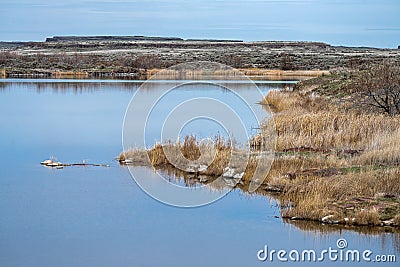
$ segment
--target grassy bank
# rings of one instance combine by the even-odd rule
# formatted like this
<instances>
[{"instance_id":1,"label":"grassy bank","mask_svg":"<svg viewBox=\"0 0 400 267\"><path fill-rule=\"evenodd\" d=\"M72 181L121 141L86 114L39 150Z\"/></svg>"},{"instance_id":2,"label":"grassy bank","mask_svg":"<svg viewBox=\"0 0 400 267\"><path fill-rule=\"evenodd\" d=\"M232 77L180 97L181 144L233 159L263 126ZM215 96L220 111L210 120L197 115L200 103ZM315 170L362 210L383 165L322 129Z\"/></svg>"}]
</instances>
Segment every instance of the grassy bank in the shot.
<instances>
[{"instance_id":1,"label":"grassy bank","mask_svg":"<svg viewBox=\"0 0 400 267\"><path fill-rule=\"evenodd\" d=\"M351 87L355 85L362 86L358 79L360 73L341 73L309 80L296 85L294 91L270 91L262 102L270 107L273 112L273 118L261 125L261 132L249 141L254 150L248 158L244 157L244 152L237 150L221 140L216 141L213 147L203 147L192 137L187 137L183 143L168 144L176 150L180 150L188 159L196 159L201 151L217 155L211 165L201 162L196 163L198 167L194 169L187 165L182 169L180 175L192 174L191 178L196 179L201 175L216 177L224 174L226 165L233 151L242 156L242 162L247 164L247 168L238 170L233 175L243 172L241 182L236 186L246 191L254 173L258 157L262 157L264 149L271 146L269 131L273 128L276 132L275 149L275 157L270 170L262 182L258 192L276 192L280 200L282 217L294 220L313 220L332 224L400 226L400 115L386 112L381 109L367 109L361 107L358 93ZM160 144L149 150L133 150L121 154L121 162L133 163L140 154L142 158L150 158L149 164L161 169L174 166L165 155ZM207 169L201 168L203 164L211 167Z\"/></svg>"},{"instance_id":2,"label":"grassy bank","mask_svg":"<svg viewBox=\"0 0 400 267\"><path fill-rule=\"evenodd\" d=\"M323 77L312 81L305 81L301 90L287 92L283 91L270 91L264 101L273 108L277 135L277 155L284 160L285 169L275 175L266 178L266 182L282 189L280 197L284 207L282 213L284 217L296 219L307 219L335 223L362 225L400 225L400 219L400 119L399 115L392 115L353 108L344 99L350 99L350 89L347 93L342 90L343 95L331 93L339 86L346 86L347 82L335 77Z\"/></svg>"}]
</instances>

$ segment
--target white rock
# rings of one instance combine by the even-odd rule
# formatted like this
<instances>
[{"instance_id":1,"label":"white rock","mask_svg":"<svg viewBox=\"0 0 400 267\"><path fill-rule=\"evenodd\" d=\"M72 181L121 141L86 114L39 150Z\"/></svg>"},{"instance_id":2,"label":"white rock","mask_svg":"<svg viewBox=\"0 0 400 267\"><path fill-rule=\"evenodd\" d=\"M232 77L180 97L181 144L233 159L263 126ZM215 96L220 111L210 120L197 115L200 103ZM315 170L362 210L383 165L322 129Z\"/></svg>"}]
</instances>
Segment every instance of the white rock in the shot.
<instances>
[{"instance_id":1,"label":"white rock","mask_svg":"<svg viewBox=\"0 0 400 267\"><path fill-rule=\"evenodd\" d=\"M233 177L234 175L235 170L233 169L228 168L225 172L224 171L223 177Z\"/></svg>"},{"instance_id":2,"label":"white rock","mask_svg":"<svg viewBox=\"0 0 400 267\"><path fill-rule=\"evenodd\" d=\"M43 165L47 165L53 163L53 160L49 159L46 160L40 163Z\"/></svg>"},{"instance_id":3,"label":"white rock","mask_svg":"<svg viewBox=\"0 0 400 267\"><path fill-rule=\"evenodd\" d=\"M385 220L387 221L383 221L382 224L385 226L391 226L395 223L394 222L393 220Z\"/></svg>"},{"instance_id":4,"label":"white rock","mask_svg":"<svg viewBox=\"0 0 400 267\"><path fill-rule=\"evenodd\" d=\"M242 179L243 175L244 177L244 172L240 173L238 173L233 176L235 179Z\"/></svg>"},{"instance_id":5,"label":"white rock","mask_svg":"<svg viewBox=\"0 0 400 267\"><path fill-rule=\"evenodd\" d=\"M325 216L322 218L321 219L322 222L326 222L331 221L329 220L335 216L333 215L329 215Z\"/></svg>"},{"instance_id":6,"label":"white rock","mask_svg":"<svg viewBox=\"0 0 400 267\"><path fill-rule=\"evenodd\" d=\"M237 183L235 180L228 177L224 177L223 180L227 186L231 187L235 187Z\"/></svg>"},{"instance_id":7,"label":"white rock","mask_svg":"<svg viewBox=\"0 0 400 267\"><path fill-rule=\"evenodd\" d=\"M202 183L209 181L207 180L209 179L205 176L199 176L199 181Z\"/></svg>"},{"instance_id":8,"label":"white rock","mask_svg":"<svg viewBox=\"0 0 400 267\"><path fill-rule=\"evenodd\" d=\"M53 162L46 165L52 167L62 166L62 163L60 162Z\"/></svg>"},{"instance_id":9,"label":"white rock","mask_svg":"<svg viewBox=\"0 0 400 267\"><path fill-rule=\"evenodd\" d=\"M205 165L200 165L199 169L197 170L200 172L205 172L207 170L207 166Z\"/></svg>"},{"instance_id":10,"label":"white rock","mask_svg":"<svg viewBox=\"0 0 400 267\"><path fill-rule=\"evenodd\" d=\"M189 166L185 171L189 173L194 173L197 171L192 167L194 166Z\"/></svg>"}]
</instances>

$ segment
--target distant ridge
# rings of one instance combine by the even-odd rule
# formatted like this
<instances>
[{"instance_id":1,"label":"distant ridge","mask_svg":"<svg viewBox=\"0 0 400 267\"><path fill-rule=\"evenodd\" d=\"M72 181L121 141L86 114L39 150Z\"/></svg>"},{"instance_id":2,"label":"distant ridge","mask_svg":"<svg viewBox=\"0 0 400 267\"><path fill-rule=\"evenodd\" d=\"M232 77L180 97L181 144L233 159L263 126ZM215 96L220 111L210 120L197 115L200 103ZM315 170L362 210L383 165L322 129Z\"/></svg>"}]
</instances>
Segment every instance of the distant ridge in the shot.
<instances>
[{"instance_id":1,"label":"distant ridge","mask_svg":"<svg viewBox=\"0 0 400 267\"><path fill-rule=\"evenodd\" d=\"M218 42L244 42L241 40L234 40L212 39L189 39L185 40L181 38L177 37L159 37L137 36L56 36L52 37L46 38L46 42L71 42L94 41L190 41L195 41Z\"/></svg>"},{"instance_id":2,"label":"distant ridge","mask_svg":"<svg viewBox=\"0 0 400 267\"><path fill-rule=\"evenodd\" d=\"M174 37L157 37L137 36L53 36L55 37L46 38L46 42L60 42L93 41L141 41L139 40L148 41L183 41L183 39L182 38Z\"/></svg>"}]
</instances>

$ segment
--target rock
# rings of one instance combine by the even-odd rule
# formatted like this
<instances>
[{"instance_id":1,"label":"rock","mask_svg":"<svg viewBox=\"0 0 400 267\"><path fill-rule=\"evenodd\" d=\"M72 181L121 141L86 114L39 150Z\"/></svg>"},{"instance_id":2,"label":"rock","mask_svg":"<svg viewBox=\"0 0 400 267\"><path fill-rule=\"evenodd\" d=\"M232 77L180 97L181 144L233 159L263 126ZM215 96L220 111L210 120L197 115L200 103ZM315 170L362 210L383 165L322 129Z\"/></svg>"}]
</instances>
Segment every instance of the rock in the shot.
<instances>
[{"instance_id":1,"label":"rock","mask_svg":"<svg viewBox=\"0 0 400 267\"><path fill-rule=\"evenodd\" d=\"M49 159L48 159L44 161L39 164L46 165L53 163L53 160Z\"/></svg>"},{"instance_id":2,"label":"rock","mask_svg":"<svg viewBox=\"0 0 400 267\"><path fill-rule=\"evenodd\" d=\"M203 176L199 176L199 181L202 183L204 183L208 181L208 180L207 176L201 175Z\"/></svg>"},{"instance_id":3,"label":"rock","mask_svg":"<svg viewBox=\"0 0 400 267\"><path fill-rule=\"evenodd\" d=\"M283 191L279 188L274 186L269 185L267 187L266 185L263 189L266 191L271 192L279 192Z\"/></svg>"},{"instance_id":4,"label":"rock","mask_svg":"<svg viewBox=\"0 0 400 267\"><path fill-rule=\"evenodd\" d=\"M240 173L238 173L233 176L233 178L238 179L242 179L243 175L244 177L244 172Z\"/></svg>"},{"instance_id":5,"label":"rock","mask_svg":"<svg viewBox=\"0 0 400 267\"><path fill-rule=\"evenodd\" d=\"M199 166L197 165L190 165L185 171L189 173L197 173L199 168Z\"/></svg>"},{"instance_id":6,"label":"rock","mask_svg":"<svg viewBox=\"0 0 400 267\"><path fill-rule=\"evenodd\" d=\"M330 219L334 217L333 215L328 215L326 216L325 216L322 218L321 219L322 222L326 222Z\"/></svg>"},{"instance_id":7,"label":"rock","mask_svg":"<svg viewBox=\"0 0 400 267\"><path fill-rule=\"evenodd\" d=\"M235 170L231 168L227 167L227 169L226 167L222 176L225 177L234 177Z\"/></svg>"},{"instance_id":8,"label":"rock","mask_svg":"<svg viewBox=\"0 0 400 267\"><path fill-rule=\"evenodd\" d=\"M381 225L384 226L393 226L394 224L394 220L393 219L389 219L391 220L382 221Z\"/></svg>"},{"instance_id":9,"label":"rock","mask_svg":"<svg viewBox=\"0 0 400 267\"><path fill-rule=\"evenodd\" d=\"M198 169L199 172L205 172L207 170L208 166L204 165L200 165Z\"/></svg>"},{"instance_id":10,"label":"rock","mask_svg":"<svg viewBox=\"0 0 400 267\"><path fill-rule=\"evenodd\" d=\"M189 173L194 173L195 171L193 167L189 167L184 170Z\"/></svg>"},{"instance_id":11,"label":"rock","mask_svg":"<svg viewBox=\"0 0 400 267\"><path fill-rule=\"evenodd\" d=\"M48 164L45 166L55 167L64 165L60 162L53 162Z\"/></svg>"},{"instance_id":12,"label":"rock","mask_svg":"<svg viewBox=\"0 0 400 267\"><path fill-rule=\"evenodd\" d=\"M236 180L229 177L223 177L223 180L227 186L231 187L235 187L237 183L237 181Z\"/></svg>"}]
</instances>

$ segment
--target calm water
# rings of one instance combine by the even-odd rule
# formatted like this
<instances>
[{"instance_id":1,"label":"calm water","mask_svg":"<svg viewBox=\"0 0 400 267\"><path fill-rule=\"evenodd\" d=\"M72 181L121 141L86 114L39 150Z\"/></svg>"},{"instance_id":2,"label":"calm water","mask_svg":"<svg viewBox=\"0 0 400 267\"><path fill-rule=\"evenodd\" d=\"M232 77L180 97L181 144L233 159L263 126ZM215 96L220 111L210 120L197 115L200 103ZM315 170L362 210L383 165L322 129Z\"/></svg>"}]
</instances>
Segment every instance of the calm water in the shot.
<instances>
[{"instance_id":1,"label":"calm water","mask_svg":"<svg viewBox=\"0 0 400 267\"><path fill-rule=\"evenodd\" d=\"M227 266L254 266L279 265L279 262L259 262L255 254L266 245L271 249L314 249L318 251L331 247L336 248L336 239L343 238L347 239L350 249L371 250L376 254L395 254L399 257L400 235L360 229L351 230L309 223L287 223L273 216L280 216L274 199L263 196L249 195L238 190L232 192L222 199L210 205L199 208L185 209L168 206L156 201L140 190L131 177L127 169L118 165L113 159L122 149L121 140L122 124L126 107L139 84L130 82L110 82L90 81L82 82L62 81L8 80L0 83L0 147L1 151L0 176L0 266ZM75 162L83 160L94 163L111 163L111 168L87 167L68 167L61 170L53 170L42 166L38 163L52 155L64 162ZM259 86L264 93L273 88L280 88L284 84L264 83ZM155 175L152 171L143 170L150 179ZM325 261L325 265L334 266L339 263ZM387 263L380 266L396 266ZM220 92L209 92L217 96ZM241 90L247 90L245 84Z\"/></svg>"}]
</instances>

